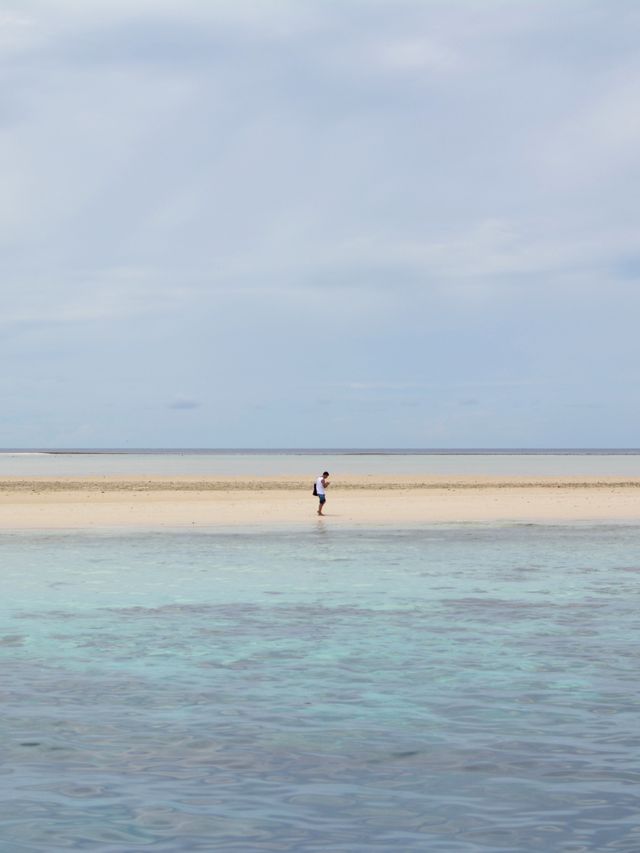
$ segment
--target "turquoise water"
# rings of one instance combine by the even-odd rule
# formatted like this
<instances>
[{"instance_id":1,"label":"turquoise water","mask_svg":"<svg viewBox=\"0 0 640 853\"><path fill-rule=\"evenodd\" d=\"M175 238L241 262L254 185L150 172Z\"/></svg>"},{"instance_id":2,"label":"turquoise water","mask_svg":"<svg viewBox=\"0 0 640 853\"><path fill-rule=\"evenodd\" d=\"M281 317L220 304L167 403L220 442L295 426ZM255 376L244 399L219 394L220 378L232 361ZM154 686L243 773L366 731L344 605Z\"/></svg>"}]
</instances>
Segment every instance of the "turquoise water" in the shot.
<instances>
[{"instance_id":1,"label":"turquoise water","mask_svg":"<svg viewBox=\"0 0 640 853\"><path fill-rule=\"evenodd\" d=\"M410 531L333 531L258 533L4 534L0 540L0 759L0 850L14 852L59 850L384 851L639 851L640 729L638 714L640 527L457 526Z\"/></svg>"}]
</instances>

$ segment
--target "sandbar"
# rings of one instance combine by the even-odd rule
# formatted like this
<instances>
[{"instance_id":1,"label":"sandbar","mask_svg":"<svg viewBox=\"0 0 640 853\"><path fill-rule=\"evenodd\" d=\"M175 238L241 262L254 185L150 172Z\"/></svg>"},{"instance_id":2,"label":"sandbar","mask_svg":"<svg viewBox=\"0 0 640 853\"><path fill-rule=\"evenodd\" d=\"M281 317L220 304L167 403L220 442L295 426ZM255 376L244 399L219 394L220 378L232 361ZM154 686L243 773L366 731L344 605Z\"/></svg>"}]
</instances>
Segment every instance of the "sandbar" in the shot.
<instances>
[{"instance_id":1,"label":"sandbar","mask_svg":"<svg viewBox=\"0 0 640 853\"><path fill-rule=\"evenodd\" d=\"M7 477L0 479L0 530L142 528L147 529L229 527L265 527L322 524L336 527L373 526L419 526L432 524L474 522L566 523L577 522L640 522L640 479L600 478L430 477L363 477L335 478L330 490L323 520L316 515L317 501L311 494L313 476L307 479L244 477L155 477L29 478Z\"/></svg>"}]
</instances>

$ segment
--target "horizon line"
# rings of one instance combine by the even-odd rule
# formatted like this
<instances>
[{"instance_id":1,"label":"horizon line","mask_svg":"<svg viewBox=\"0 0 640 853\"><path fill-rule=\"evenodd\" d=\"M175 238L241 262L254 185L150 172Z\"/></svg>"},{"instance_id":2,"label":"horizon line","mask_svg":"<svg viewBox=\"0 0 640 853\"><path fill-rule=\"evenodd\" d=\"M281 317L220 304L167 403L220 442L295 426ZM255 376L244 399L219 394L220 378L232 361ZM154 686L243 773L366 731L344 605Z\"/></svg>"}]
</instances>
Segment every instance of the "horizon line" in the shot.
<instances>
[{"instance_id":1,"label":"horizon line","mask_svg":"<svg viewBox=\"0 0 640 853\"><path fill-rule=\"evenodd\" d=\"M51 447L35 446L25 447L0 447L0 453L84 454L97 453L178 453L182 452L195 453L270 453L323 454L333 453L348 454L365 454L404 453L411 454L484 453L522 454L531 453L640 453L640 447L574 446L555 446L541 447L505 446L497 447L485 446L463 447L459 446L443 447L386 447L382 446L370 447L256 447L210 447L192 446L135 447L113 446L89 447Z\"/></svg>"}]
</instances>

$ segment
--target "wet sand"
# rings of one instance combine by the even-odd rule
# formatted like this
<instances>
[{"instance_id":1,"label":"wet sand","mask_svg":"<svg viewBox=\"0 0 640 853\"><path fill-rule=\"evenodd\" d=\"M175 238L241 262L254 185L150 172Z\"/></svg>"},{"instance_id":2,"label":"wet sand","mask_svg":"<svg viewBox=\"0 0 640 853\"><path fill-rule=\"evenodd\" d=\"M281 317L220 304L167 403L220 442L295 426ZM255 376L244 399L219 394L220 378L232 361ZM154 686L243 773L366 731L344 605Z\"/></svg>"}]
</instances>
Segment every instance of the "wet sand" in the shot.
<instances>
[{"instance_id":1,"label":"wet sand","mask_svg":"<svg viewBox=\"0 0 640 853\"><path fill-rule=\"evenodd\" d=\"M305 480L290 478L103 478L0 478L0 529L73 529L211 527L258 527L304 525L317 520L317 501L311 494L313 477ZM617 521L640 522L640 479L437 477L375 477L354 477L334 482L328 493L324 523L336 526L407 525L465 522L596 522Z\"/></svg>"}]
</instances>

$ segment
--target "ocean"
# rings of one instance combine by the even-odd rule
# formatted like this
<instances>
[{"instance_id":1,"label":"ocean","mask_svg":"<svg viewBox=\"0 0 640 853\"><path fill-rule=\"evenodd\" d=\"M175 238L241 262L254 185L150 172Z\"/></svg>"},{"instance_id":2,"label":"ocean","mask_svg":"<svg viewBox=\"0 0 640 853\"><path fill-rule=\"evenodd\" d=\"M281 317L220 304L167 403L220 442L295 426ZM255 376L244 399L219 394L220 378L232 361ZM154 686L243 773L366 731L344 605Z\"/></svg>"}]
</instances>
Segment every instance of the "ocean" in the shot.
<instances>
[{"instance_id":1,"label":"ocean","mask_svg":"<svg viewBox=\"0 0 640 853\"><path fill-rule=\"evenodd\" d=\"M431 525L416 529L334 529L319 522L304 530L93 531L7 532L0 534L0 850L15 853L61 850L121 851L288 851L512 853L640 850L640 727L638 721L640 526L625 524L574 525L476 524ZM153 474L190 465L199 454L144 454L53 456L56 473L141 473L135 465L151 465ZM264 454L231 455L236 473L251 457L262 474L303 463L315 474L317 458ZM577 457L582 467L623 462L634 477L635 456ZM4 456L3 467L50 464L49 457ZM399 460L366 456L366 463L393 474ZM574 457L548 455L537 465L572 465ZM200 454L216 474L226 454ZM335 469L359 462L338 454L328 458ZM416 465L431 465L435 457L419 457Z\"/></svg>"},{"instance_id":2,"label":"ocean","mask_svg":"<svg viewBox=\"0 0 640 853\"><path fill-rule=\"evenodd\" d=\"M350 449L266 450L152 450L0 451L0 476L94 477L99 476L229 476L248 477L289 476L312 476L325 469L330 470L336 481L342 476L390 475L411 476L443 475L452 476L547 476L640 477L640 450L449 450L356 450Z\"/></svg>"}]
</instances>

